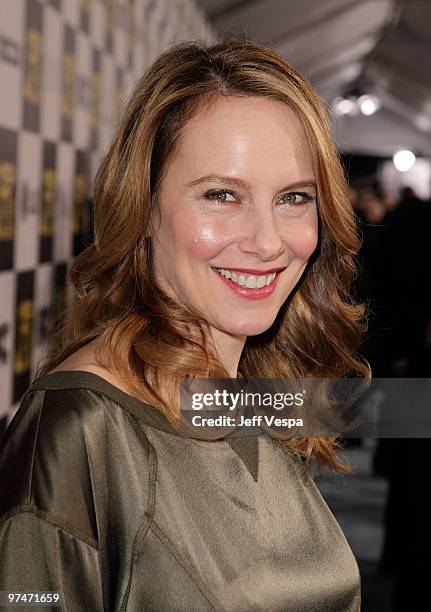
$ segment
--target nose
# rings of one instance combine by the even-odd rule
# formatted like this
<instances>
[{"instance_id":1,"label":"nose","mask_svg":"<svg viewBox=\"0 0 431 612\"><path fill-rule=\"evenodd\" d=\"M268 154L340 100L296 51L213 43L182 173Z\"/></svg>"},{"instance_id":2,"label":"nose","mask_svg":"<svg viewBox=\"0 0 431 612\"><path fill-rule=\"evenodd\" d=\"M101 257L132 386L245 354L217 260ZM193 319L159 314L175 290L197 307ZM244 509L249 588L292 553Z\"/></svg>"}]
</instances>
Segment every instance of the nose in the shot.
<instances>
[{"instance_id":1,"label":"nose","mask_svg":"<svg viewBox=\"0 0 431 612\"><path fill-rule=\"evenodd\" d=\"M273 211L268 210L256 210L250 211L246 220L244 217L244 226L241 238L238 243L240 250L245 253L257 256L264 261L269 261L274 260L284 253L285 248L280 231L279 223L276 218Z\"/></svg>"}]
</instances>

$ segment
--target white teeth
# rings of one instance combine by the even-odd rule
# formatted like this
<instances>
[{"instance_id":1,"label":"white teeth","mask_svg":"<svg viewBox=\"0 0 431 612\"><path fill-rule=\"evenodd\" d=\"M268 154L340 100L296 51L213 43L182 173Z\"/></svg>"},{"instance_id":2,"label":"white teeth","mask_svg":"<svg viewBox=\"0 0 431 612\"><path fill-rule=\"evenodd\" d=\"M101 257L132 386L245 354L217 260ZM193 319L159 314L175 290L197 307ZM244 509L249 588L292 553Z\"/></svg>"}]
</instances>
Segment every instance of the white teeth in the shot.
<instances>
[{"instance_id":1,"label":"white teeth","mask_svg":"<svg viewBox=\"0 0 431 612\"><path fill-rule=\"evenodd\" d=\"M270 284L274 279L277 273L273 273L266 275L246 275L240 274L239 276L236 272L226 269L222 269L216 268L217 271L223 276L231 280L235 283L250 289L257 288L261 288Z\"/></svg>"}]
</instances>

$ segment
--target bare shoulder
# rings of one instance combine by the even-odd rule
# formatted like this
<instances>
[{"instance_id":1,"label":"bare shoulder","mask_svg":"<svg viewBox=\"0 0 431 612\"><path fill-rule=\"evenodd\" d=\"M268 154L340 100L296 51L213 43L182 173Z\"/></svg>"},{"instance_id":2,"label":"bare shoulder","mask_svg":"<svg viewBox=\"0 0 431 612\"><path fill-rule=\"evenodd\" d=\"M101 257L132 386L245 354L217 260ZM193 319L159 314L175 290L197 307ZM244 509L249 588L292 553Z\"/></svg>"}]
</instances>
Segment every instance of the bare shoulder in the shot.
<instances>
[{"instance_id":1,"label":"bare shoulder","mask_svg":"<svg viewBox=\"0 0 431 612\"><path fill-rule=\"evenodd\" d=\"M76 351L48 373L51 374L58 371L84 371L96 374L123 391L127 393L131 392L125 388L112 371L98 363L95 356L96 340L93 341Z\"/></svg>"}]
</instances>

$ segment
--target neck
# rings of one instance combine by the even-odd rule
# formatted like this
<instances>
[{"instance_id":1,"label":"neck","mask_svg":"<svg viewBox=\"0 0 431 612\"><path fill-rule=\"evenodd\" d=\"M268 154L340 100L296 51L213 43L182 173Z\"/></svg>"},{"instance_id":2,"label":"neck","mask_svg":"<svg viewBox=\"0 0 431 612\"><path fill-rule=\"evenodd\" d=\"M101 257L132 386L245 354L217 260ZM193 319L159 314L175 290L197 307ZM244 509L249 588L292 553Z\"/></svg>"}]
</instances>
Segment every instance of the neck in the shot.
<instances>
[{"instance_id":1,"label":"neck","mask_svg":"<svg viewBox=\"0 0 431 612\"><path fill-rule=\"evenodd\" d=\"M245 343L247 336L233 335L223 332L213 327L211 330L214 349L219 360L225 368L231 378L237 378L238 374L238 365Z\"/></svg>"}]
</instances>

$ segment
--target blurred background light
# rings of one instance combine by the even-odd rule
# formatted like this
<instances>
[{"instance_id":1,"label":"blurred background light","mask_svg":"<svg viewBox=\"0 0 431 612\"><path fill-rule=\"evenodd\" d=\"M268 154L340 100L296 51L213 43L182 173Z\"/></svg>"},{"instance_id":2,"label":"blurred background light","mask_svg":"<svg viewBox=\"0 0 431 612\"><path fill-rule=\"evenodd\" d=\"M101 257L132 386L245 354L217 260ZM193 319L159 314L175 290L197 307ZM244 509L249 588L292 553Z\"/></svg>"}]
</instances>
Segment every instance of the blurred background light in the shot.
<instances>
[{"instance_id":1,"label":"blurred background light","mask_svg":"<svg viewBox=\"0 0 431 612\"><path fill-rule=\"evenodd\" d=\"M379 109L380 105L380 101L378 97L374 95L368 94L364 94L358 98L358 103L361 113L368 116L373 114Z\"/></svg>"},{"instance_id":2,"label":"blurred background light","mask_svg":"<svg viewBox=\"0 0 431 612\"><path fill-rule=\"evenodd\" d=\"M415 162L416 158L413 152L406 150L400 150L395 153L393 157L393 162L397 170L401 172L405 172L411 169Z\"/></svg>"},{"instance_id":3,"label":"blurred background light","mask_svg":"<svg viewBox=\"0 0 431 612\"><path fill-rule=\"evenodd\" d=\"M361 114L367 116L374 114L380 107L380 100L376 95L359 93L355 88L355 90L342 96L338 96L333 100L332 107L337 116L342 116L346 115L353 116L357 116Z\"/></svg>"},{"instance_id":4,"label":"blurred background light","mask_svg":"<svg viewBox=\"0 0 431 612\"><path fill-rule=\"evenodd\" d=\"M358 107L356 99L352 97L346 98L340 96L335 98L333 102L333 108L335 113L339 116L348 115L353 116L358 114Z\"/></svg>"}]
</instances>

